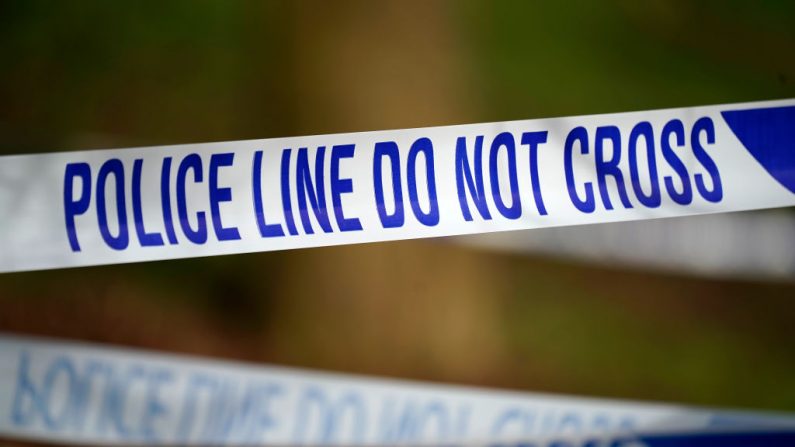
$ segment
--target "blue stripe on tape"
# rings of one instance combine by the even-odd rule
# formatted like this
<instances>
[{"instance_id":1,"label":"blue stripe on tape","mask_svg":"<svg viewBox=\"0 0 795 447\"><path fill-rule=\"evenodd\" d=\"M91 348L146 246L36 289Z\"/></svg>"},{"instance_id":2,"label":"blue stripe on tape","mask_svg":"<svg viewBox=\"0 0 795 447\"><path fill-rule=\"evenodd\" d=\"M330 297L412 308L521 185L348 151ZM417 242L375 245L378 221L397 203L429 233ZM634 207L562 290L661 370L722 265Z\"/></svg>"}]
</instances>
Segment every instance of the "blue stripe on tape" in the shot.
<instances>
[{"instance_id":1,"label":"blue stripe on tape","mask_svg":"<svg viewBox=\"0 0 795 447\"><path fill-rule=\"evenodd\" d=\"M764 432L760 433L703 433L667 435L641 436L637 439L641 444L650 447L790 447L795 446L795 432ZM628 446L633 444L619 444Z\"/></svg>"},{"instance_id":2,"label":"blue stripe on tape","mask_svg":"<svg viewBox=\"0 0 795 447\"><path fill-rule=\"evenodd\" d=\"M675 433L671 434L603 436L590 439L561 438L557 439L535 440L522 441L510 443L493 443L487 447L790 447L795 446L795 432L745 432L723 433Z\"/></svg>"},{"instance_id":3,"label":"blue stripe on tape","mask_svg":"<svg viewBox=\"0 0 795 447\"><path fill-rule=\"evenodd\" d=\"M795 194L795 106L788 106L745 110L725 111L721 113L730 128L746 148L753 156L775 179Z\"/></svg>"}]
</instances>

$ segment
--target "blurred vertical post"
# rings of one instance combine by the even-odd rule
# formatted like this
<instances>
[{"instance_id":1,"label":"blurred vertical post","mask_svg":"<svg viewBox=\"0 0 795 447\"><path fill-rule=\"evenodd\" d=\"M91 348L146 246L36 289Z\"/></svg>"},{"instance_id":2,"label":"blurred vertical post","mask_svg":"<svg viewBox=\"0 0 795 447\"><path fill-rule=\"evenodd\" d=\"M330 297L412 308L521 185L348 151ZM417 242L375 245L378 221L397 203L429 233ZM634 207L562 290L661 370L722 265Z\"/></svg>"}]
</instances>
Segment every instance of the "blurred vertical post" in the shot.
<instances>
[{"instance_id":1,"label":"blurred vertical post","mask_svg":"<svg viewBox=\"0 0 795 447\"><path fill-rule=\"evenodd\" d=\"M440 379L453 378L477 382L499 370L503 343L499 338L497 297L499 286L493 264L470 252L427 241L413 241L310 250L291 259L285 280L285 313L293 316L280 319L286 324L304 325L303 330L291 329L305 337L301 351L313 359L322 358L326 366ZM295 54L300 128L314 133L416 127L467 122L476 100L462 40L457 34L450 3L444 2L393 2L297 3L295 7Z\"/></svg>"}]
</instances>

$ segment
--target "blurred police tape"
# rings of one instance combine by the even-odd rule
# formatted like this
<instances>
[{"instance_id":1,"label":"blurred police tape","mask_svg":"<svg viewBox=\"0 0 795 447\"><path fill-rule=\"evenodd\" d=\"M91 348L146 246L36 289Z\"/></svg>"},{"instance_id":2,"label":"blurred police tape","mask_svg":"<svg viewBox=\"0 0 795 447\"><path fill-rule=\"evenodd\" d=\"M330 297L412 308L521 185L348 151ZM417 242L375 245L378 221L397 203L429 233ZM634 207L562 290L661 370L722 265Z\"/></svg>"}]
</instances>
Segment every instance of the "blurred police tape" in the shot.
<instances>
[{"instance_id":1,"label":"blurred police tape","mask_svg":"<svg viewBox=\"0 0 795 447\"><path fill-rule=\"evenodd\" d=\"M462 447L612 447L786 447L795 445L795 431L771 429L765 430L758 429L741 431L733 430L707 431L679 431L640 433L636 432L619 432L586 436L571 435L565 436L548 436L519 441L461 444Z\"/></svg>"},{"instance_id":2,"label":"blurred police tape","mask_svg":"<svg viewBox=\"0 0 795 447\"><path fill-rule=\"evenodd\" d=\"M208 360L71 342L7 335L0 336L0 436L59 443L119 445L139 444L220 445L452 445L581 446L733 446L739 439L757 446L792 445L795 422L794 415L717 410L666 404L654 404L480 389L322 373L297 369Z\"/></svg>"},{"instance_id":3,"label":"blurred police tape","mask_svg":"<svg viewBox=\"0 0 795 447\"><path fill-rule=\"evenodd\" d=\"M540 229L529 231L491 233L454 238L458 242L465 245L511 253L535 254L580 261L597 265L643 270L656 270L695 276L756 280L795 281L795 214L788 210L767 210L735 213L682 217L667 219L621 222L607 224Z\"/></svg>"}]
</instances>

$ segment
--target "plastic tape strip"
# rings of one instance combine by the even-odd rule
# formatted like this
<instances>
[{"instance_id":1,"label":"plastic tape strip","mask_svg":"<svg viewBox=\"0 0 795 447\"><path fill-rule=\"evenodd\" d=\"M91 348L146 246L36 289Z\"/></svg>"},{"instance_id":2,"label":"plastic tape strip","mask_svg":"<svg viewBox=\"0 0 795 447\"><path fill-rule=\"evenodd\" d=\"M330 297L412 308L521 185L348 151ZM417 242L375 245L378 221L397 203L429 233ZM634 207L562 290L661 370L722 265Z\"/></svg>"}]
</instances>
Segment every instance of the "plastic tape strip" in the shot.
<instances>
[{"instance_id":1,"label":"plastic tape strip","mask_svg":"<svg viewBox=\"0 0 795 447\"><path fill-rule=\"evenodd\" d=\"M640 221L632 221L610 224L538 229L533 231L501 232L457 237L451 239L465 245L511 253L522 253L570 259L598 265L631 269L656 270L697 276L738 279L795 281L795 214L784 210L767 210Z\"/></svg>"},{"instance_id":2,"label":"plastic tape strip","mask_svg":"<svg viewBox=\"0 0 795 447\"><path fill-rule=\"evenodd\" d=\"M528 445L586 445L596 439L638 440L639 433L655 433L647 438L667 440L684 432L709 438L739 431L748 436L791 436L795 429L795 416L733 412L660 404L650 404L423 384L228 362L212 361L91 345L6 335L0 337L0 435L61 443L218 445L361 445L478 444L521 441Z\"/></svg>"},{"instance_id":3,"label":"plastic tape strip","mask_svg":"<svg viewBox=\"0 0 795 447\"><path fill-rule=\"evenodd\" d=\"M621 221L788 206L795 204L795 100L778 101L563 118L345 134L143 148L0 157L0 271L16 271L179 258L605 222Z\"/></svg>"}]
</instances>

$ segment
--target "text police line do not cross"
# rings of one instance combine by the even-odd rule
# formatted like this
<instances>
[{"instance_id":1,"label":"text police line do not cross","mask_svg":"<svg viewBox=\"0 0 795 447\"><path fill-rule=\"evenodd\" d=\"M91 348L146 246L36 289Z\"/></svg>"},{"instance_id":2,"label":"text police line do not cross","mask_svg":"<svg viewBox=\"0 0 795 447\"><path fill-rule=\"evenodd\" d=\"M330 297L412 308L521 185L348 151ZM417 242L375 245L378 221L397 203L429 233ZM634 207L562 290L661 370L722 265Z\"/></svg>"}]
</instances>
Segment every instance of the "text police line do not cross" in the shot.
<instances>
[{"instance_id":1,"label":"text police line do not cross","mask_svg":"<svg viewBox=\"0 0 795 447\"><path fill-rule=\"evenodd\" d=\"M240 240L239 230L231 223L223 223L221 205L232 200L233 188L219 184L218 171L235 164L235 152L212 153L206 163L198 153L190 153L177 161L167 156L157 168L160 173L160 204L165 234L146 230L143 218L141 184L144 159L138 158L128 167L118 158L108 159L95 174L88 163L80 162L66 164L64 179L64 211L68 236L73 251L81 251L74 219L87 213L93 202L99 231L108 246L119 251L128 247L132 226L140 246L158 246L179 243L181 235L190 243L201 244L207 242L210 222L217 241ZM628 135L622 135L617 126L600 126L590 133L580 125L569 132L563 151L566 181L571 202L580 212L589 213L596 209L597 199L592 182L577 182L574 158L593 149L599 199L606 210L614 209L608 179L615 181L613 194L624 208L633 208L631 193L638 205L650 208L660 207L663 191L676 203L687 205L692 201L694 188L706 201L719 202L722 197L721 179L717 167L706 149L716 141L712 119L700 118L688 133L681 120L670 120L656 135L649 121L638 122ZM346 216L341 197L354 189L354 178L340 177L340 164L356 155L356 144L313 147L314 166L310 163L309 148L283 149L281 156L280 196L283 213L269 224L263 211L261 170L263 155L261 150L254 152L252 179L253 197L252 210L262 237L278 237L314 233L310 211L323 232L333 233L331 213L339 231L359 231L363 229L359 218ZM538 152L547 140L546 130L516 135L509 132L498 133L484 152L484 136L458 137L455 143L455 177L461 214L468 221L474 220L471 205L483 220L490 220L495 209L504 219L519 219L523 214L523 195L518 186L516 150L528 150L530 155L529 171L532 181L532 198L538 216L547 215L539 179ZM377 142L372 149L374 201L383 228L403 227L407 214L426 226L438 225L440 219L436 183L433 141L425 136L412 143L404 160L395 141ZM210 206L208 210L189 211L188 181L206 185ZM675 150L687 146L711 179L707 182L700 173L691 175ZM657 167L658 157L675 170L677 176L665 176L661 182ZM622 170L619 164L624 155L629 158L629 173ZM427 199L423 204L418 193L421 184L427 188ZM648 192L643 190L640 175L646 175L651 187ZM638 151L645 151L647 166L639 166ZM503 195L500 186L506 177L510 191ZM118 222L115 234L110 230L109 219ZM331 178L324 178L326 162L330 165ZM114 190L116 200L109 200L108 189ZM501 153L507 158L507 164L499 165ZM487 196L484 184L490 182L491 194ZM295 204L291 196L292 187L297 191ZM608 157L607 144L613 153Z\"/></svg>"},{"instance_id":2,"label":"text police line do not cross","mask_svg":"<svg viewBox=\"0 0 795 447\"><path fill-rule=\"evenodd\" d=\"M632 220L793 206L795 199L795 99L754 103L441 127L157 147L24 155L0 157L0 271L19 271L228 254Z\"/></svg>"},{"instance_id":3,"label":"text police line do not cross","mask_svg":"<svg viewBox=\"0 0 795 447\"><path fill-rule=\"evenodd\" d=\"M578 446L635 445L609 441L611 433L620 439L655 430L709 433L718 430L754 429L769 432L788 429L791 434L795 424L793 415L743 412L688 407L680 405L628 402L424 384L210 360L34 338L0 335L0 405L0 434L57 443L117 445L451 445L490 441L488 445ZM504 444L522 439L526 444ZM750 442L729 445L761 445Z\"/></svg>"}]
</instances>

